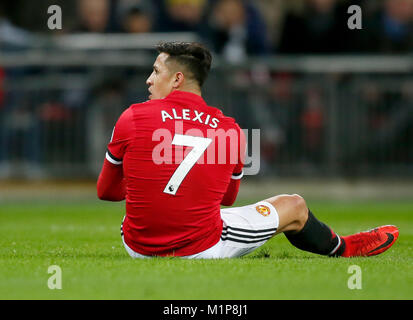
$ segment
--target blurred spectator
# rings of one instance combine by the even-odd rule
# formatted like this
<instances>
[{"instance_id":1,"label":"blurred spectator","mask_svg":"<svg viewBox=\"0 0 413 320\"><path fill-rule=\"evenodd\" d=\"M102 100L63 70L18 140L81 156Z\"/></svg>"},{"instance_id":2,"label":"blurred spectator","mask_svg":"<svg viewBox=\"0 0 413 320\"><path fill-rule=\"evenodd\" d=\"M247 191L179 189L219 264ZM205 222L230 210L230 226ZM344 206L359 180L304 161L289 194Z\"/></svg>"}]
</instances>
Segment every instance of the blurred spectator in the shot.
<instances>
[{"instance_id":1,"label":"blurred spectator","mask_svg":"<svg viewBox=\"0 0 413 320\"><path fill-rule=\"evenodd\" d=\"M194 32L203 33L202 28L203 28L206 16L207 0L155 0L158 11L156 15L157 16L156 27L156 31L165 32Z\"/></svg>"},{"instance_id":2,"label":"blurred spectator","mask_svg":"<svg viewBox=\"0 0 413 320\"><path fill-rule=\"evenodd\" d=\"M285 17L277 51L281 53L293 53L298 54L319 53L335 53L347 50L348 43L348 37L351 35L347 26L348 13L346 3L341 3L336 0L305 0L304 8L301 13L289 12ZM352 4L358 3L354 0Z\"/></svg>"},{"instance_id":3,"label":"blurred spectator","mask_svg":"<svg viewBox=\"0 0 413 320\"><path fill-rule=\"evenodd\" d=\"M265 22L267 32L268 40L270 43L270 47L273 48L278 41L280 36L280 32L282 23L284 18L285 13L289 5L291 5L292 1L278 0L253 0L262 15Z\"/></svg>"},{"instance_id":4,"label":"blurred spectator","mask_svg":"<svg viewBox=\"0 0 413 320\"><path fill-rule=\"evenodd\" d=\"M13 47L19 47L28 46L30 39L30 33L13 25L7 17L5 11L5 5L0 2L0 49L8 48Z\"/></svg>"},{"instance_id":5,"label":"blurred spectator","mask_svg":"<svg viewBox=\"0 0 413 320\"><path fill-rule=\"evenodd\" d=\"M78 13L79 25L73 29L74 32L88 32L99 33L108 32L110 15L110 4L108 0L78 0L77 3L78 9Z\"/></svg>"},{"instance_id":6,"label":"blurred spectator","mask_svg":"<svg viewBox=\"0 0 413 320\"><path fill-rule=\"evenodd\" d=\"M5 71L1 66L0 69L0 113L4 106L5 90L5 85L4 87L5 81Z\"/></svg>"},{"instance_id":7,"label":"blurred spectator","mask_svg":"<svg viewBox=\"0 0 413 320\"><path fill-rule=\"evenodd\" d=\"M233 62L240 62L249 55L258 55L268 53L269 49L269 45L267 37L266 27L258 9L249 2L240 0L218 0L214 5L210 19L211 37L216 52L223 55L226 60Z\"/></svg>"},{"instance_id":8,"label":"blurred spectator","mask_svg":"<svg viewBox=\"0 0 413 320\"><path fill-rule=\"evenodd\" d=\"M372 53L407 53L413 51L413 0L384 0L378 10L369 16L366 16L363 22L363 29L357 33L356 51Z\"/></svg>"},{"instance_id":9,"label":"blurred spectator","mask_svg":"<svg viewBox=\"0 0 413 320\"><path fill-rule=\"evenodd\" d=\"M1 0L0 3L2 3L6 10L7 16L13 24L25 30L35 33L63 33L72 29L74 24L76 21L76 1L74 0L69 1L65 0L39 0L35 1L19 0ZM63 30L52 30L48 28L48 18L52 15L48 13L48 8L52 5L58 5L62 11Z\"/></svg>"},{"instance_id":10,"label":"blurred spectator","mask_svg":"<svg viewBox=\"0 0 413 320\"><path fill-rule=\"evenodd\" d=\"M310 87L306 93L306 98L304 110L302 112L300 118L302 129L303 138L302 144L304 148L305 156L309 158L310 161L316 163L322 160L323 141L324 115L325 102L323 100L321 89L315 87L313 88Z\"/></svg>"},{"instance_id":11,"label":"blurred spectator","mask_svg":"<svg viewBox=\"0 0 413 320\"><path fill-rule=\"evenodd\" d=\"M39 122L36 116L33 104L28 98L20 94L12 94L12 99L8 99L9 104L5 113L0 118L0 176L7 176L10 172L10 165L15 165L19 163L25 163L28 167L24 169L28 175L35 177L41 174L40 164L41 152L39 147L40 143L40 137Z\"/></svg>"},{"instance_id":12,"label":"blurred spectator","mask_svg":"<svg viewBox=\"0 0 413 320\"><path fill-rule=\"evenodd\" d=\"M125 106L126 87L124 81L116 78L112 78L102 79L102 82L98 84L91 94L92 101L91 99L86 116L86 127L88 131L87 138L87 155L86 155L90 168L96 174L98 174L100 170L102 162L102 156L104 156L106 148L116 121L122 112L121 108Z\"/></svg>"},{"instance_id":13,"label":"blurred spectator","mask_svg":"<svg viewBox=\"0 0 413 320\"><path fill-rule=\"evenodd\" d=\"M121 20L122 26L122 31L129 33L149 33L152 29L152 21L151 17L142 7L138 5L134 5L126 9L122 16Z\"/></svg>"}]
</instances>

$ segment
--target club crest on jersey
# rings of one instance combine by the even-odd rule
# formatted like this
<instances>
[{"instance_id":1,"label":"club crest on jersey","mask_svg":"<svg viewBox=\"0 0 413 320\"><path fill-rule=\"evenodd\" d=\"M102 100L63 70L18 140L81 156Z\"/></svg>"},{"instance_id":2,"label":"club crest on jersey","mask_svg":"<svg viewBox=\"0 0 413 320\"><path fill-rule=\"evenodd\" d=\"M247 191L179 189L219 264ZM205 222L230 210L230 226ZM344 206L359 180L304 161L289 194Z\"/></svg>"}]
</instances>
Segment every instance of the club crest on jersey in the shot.
<instances>
[{"instance_id":1,"label":"club crest on jersey","mask_svg":"<svg viewBox=\"0 0 413 320\"><path fill-rule=\"evenodd\" d=\"M266 216L270 215L270 208L264 205L260 205L255 207L258 213L259 213L264 216Z\"/></svg>"}]
</instances>

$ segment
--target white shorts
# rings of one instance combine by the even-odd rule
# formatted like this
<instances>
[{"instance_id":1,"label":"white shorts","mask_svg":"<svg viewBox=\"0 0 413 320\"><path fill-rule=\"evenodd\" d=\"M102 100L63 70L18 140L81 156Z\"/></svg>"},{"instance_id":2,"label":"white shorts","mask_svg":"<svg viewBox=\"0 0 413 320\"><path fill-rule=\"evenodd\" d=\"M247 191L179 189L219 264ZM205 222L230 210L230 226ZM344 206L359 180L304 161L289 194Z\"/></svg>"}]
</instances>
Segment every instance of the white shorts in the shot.
<instances>
[{"instance_id":1,"label":"white shorts","mask_svg":"<svg viewBox=\"0 0 413 320\"><path fill-rule=\"evenodd\" d=\"M261 201L255 204L239 207L221 209L221 217L223 221L223 230L219 242L210 248L202 252L193 255L181 257L191 259L208 259L231 258L240 257L253 251L261 246L272 237L277 230L279 223L279 218L276 209L269 202ZM150 258L151 256L142 255L134 251L126 245L122 234L122 240L126 250L132 258Z\"/></svg>"}]
</instances>

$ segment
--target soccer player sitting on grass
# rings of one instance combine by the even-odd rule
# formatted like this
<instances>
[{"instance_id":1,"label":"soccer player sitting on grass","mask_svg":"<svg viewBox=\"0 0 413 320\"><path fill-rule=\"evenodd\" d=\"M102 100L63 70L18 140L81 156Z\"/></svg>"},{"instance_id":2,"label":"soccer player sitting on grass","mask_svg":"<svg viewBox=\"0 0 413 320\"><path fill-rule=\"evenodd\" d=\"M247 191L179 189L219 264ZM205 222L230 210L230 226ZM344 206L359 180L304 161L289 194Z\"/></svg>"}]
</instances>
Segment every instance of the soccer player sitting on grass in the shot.
<instances>
[{"instance_id":1,"label":"soccer player sitting on grass","mask_svg":"<svg viewBox=\"0 0 413 320\"><path fill-rule=\"evenodd\" d=\"M347 257L376 255L390 248L398 237L398 229L394 226L384 226L356 234L342 237L316 218L299 195L278 195L251 205L222 209L220 205L231 206L235 201L243 174L243 164L245 153L245 136L233 118L227 117L218 109L207 105L201 95L201 88L210 70L212 57L210 53L201 43L171 43L158 44L157 49L159 53L153 66L153 71L146 82L150 93L148 101L132 105L121 115L116 123L97 184L98 197L103 200L114 201L126 200L126 214L121 227L122 240L129 255L134 258L142 258L154 256L177 256L189 258L226 258L239 257L251 252L279 233L283 233L296 248L322 255ZM222 137L231 143L218 143Z\"/></svg>"}]
</instances>

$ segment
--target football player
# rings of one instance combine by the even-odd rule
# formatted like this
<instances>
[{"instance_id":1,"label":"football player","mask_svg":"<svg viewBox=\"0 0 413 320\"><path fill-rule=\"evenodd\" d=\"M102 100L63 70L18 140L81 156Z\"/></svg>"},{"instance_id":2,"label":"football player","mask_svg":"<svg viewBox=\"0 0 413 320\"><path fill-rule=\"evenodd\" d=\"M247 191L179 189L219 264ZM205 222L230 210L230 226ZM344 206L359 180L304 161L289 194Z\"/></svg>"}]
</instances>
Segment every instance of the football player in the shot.
<instances>
[{"instance_id":1,"label":"football player","mask_svg":"<svg viewBox=\"0 0 413 320\"><path fill-rule=\"evenodd\" d=\"M121 228L122 241L130 257L141 258L157 256L176 256L190 258L225 258L240 257L258 248L276 234L283 233L296 248L322 255L347 257L376 255L390 248L398 238L398 229L394 226L385 226L345 237L340 236L313 215L302 196L282 194L246 206L221 209L221 205L230 207L236 199L242 177L246 143L244 134L234 119L226 116L217 108L209 106L202 97L202 86L210 70L212 57L207 48L198 43L168 42L157 45L158 55L153 65L153 71L147 80L149 101L132 105L123 112L116 123L97 184L98 197L103 200L114 201L126 200L126 213Z\"/></svg>"}]
</instances>

